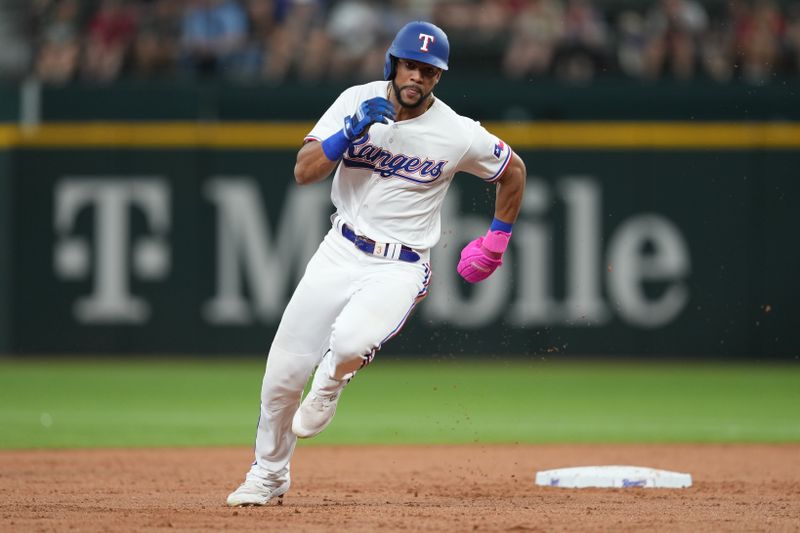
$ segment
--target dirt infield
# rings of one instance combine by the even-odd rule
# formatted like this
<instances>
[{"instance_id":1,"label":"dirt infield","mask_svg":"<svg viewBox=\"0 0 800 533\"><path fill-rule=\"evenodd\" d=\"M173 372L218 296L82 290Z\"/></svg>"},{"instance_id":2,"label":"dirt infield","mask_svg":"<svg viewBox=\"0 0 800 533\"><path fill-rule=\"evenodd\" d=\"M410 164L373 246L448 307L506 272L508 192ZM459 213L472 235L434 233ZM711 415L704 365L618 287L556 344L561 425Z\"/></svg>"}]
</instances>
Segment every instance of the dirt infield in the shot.
<instances>
[{"instance_id":1,"label":"dirt infield","mask_svg":"<svg viewBox=\"0 0 800 533\"><path fill-rule=\"evenodd\" d=\"M225 497L241 480L251 458L250 449L179 449L0 452L0 531L208 531L233 530L348 531L587 531L610 530L713 531L800 531L800 444L796 445L597 445L542 446L520 445L334 447L300 446L294 459L293 486L282 506L232 509L224 506ZM628 464L691 472L695 485L688 489L565 489L536 487L532 481L537 470L591 464Z\"/></svg>"}]
</instances>

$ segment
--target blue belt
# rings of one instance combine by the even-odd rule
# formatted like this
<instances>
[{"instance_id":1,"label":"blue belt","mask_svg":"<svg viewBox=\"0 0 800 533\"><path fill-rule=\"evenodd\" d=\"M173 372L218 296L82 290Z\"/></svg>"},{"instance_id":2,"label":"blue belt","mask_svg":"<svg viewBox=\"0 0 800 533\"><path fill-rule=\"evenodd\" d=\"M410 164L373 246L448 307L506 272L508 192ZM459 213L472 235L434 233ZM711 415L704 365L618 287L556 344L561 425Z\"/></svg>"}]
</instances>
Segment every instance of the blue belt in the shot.
<instances>
[{"instance_id":1,"label":"blue belt","mask_svg":"<svg viewBox=\"0 0 800 533\"><path fill-rule=\"evenodd\" d=\"M346 224L342 224L341 229L341 233L345 238L354 243L355 247L365 253L382 257L395 258L390 247L398 245L381 243L377 243L373 240L363 236L356 235L354 231ZM419 254L407 246L401 245L399 253L396 258L402 261L414 263L420 260Z\"/></svg>"}]
</instances>

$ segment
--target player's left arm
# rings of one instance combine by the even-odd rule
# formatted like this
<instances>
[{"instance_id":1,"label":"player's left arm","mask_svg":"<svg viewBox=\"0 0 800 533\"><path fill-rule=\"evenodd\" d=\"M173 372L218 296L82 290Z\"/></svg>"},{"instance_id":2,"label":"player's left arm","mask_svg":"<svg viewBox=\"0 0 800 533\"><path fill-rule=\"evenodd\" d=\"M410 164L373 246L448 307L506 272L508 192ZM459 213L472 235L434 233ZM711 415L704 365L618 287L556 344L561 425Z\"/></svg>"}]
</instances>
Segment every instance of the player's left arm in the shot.
<instances>
[{"instance_id":1,"label":"player's left arm","mask_svg":"<svg viewBox=\"0 0 800 533\"><path fill-rule=\"evenodd\" d=\"M520 210L524 192L526 179L526 168L524 163L520 157L513 151L511 155L511 160L503 173L498 180L496 186L495 219L511 224L515 222Z\"/></svg>"},{"instance_id":2,"label":"player's left arm","mask_svg":"<svg viewBox=\"0 0 800 533\"><path fill-rule=\"evenodd\" d=\"M502 263L502 258L510 240L513 226L519 213L524 193L526 178L526 168L524 163L518 155L512 151L510 155L511 160L496 182L496 198L494 219L486 235L473 240L462 250L460 260L457 267L458 272L467 282L474 283L487 279Z\"/></svg>"}]
</instances>

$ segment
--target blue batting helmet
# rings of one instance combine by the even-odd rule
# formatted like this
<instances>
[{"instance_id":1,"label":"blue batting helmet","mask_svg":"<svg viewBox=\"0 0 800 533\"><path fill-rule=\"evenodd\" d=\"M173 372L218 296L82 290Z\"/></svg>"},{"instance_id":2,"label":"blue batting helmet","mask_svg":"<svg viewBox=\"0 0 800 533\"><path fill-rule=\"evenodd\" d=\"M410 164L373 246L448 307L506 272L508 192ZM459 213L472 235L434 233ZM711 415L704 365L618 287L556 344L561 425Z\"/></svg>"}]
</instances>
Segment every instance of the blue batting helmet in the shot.
<instances>
[{"instance_id":1,"label":"blue batting helmet","mask_svg":"<svg viewBox=\"0 0 800 533\"><path fill-rule=\"evenodd\" d=\"M384 70L384 80L394 79L395 73L395 62L397 58L413 60L429 64L444 70L448 70L449 48L448 39L444 31L432 23L421 21L415 21L407 24L399 30L388 51L387 49Z\"/></svg>"}]
</instances>

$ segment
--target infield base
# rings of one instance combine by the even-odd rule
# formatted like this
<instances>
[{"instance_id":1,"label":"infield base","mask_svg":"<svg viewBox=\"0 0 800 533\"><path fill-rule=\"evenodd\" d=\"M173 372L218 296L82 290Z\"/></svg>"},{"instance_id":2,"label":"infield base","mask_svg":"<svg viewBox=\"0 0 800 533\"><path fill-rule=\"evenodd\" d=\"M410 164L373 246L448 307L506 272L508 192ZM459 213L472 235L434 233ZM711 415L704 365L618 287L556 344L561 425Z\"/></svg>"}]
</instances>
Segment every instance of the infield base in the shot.
<instances>
[{"instance_id":1,"label":"infield base","mask_svg":"<svg viewBox=\"0 0 800 533\"><path fill-rule=\"evenodd\" d=\"M589 466L555 469L536 473L535 484L542 486L569 488L629 488L633 487L646 488L684 488L692 486L692 480L690 474L637 466L626 466L613 465L609 466Z\"/></svg>"}]
</instances>

